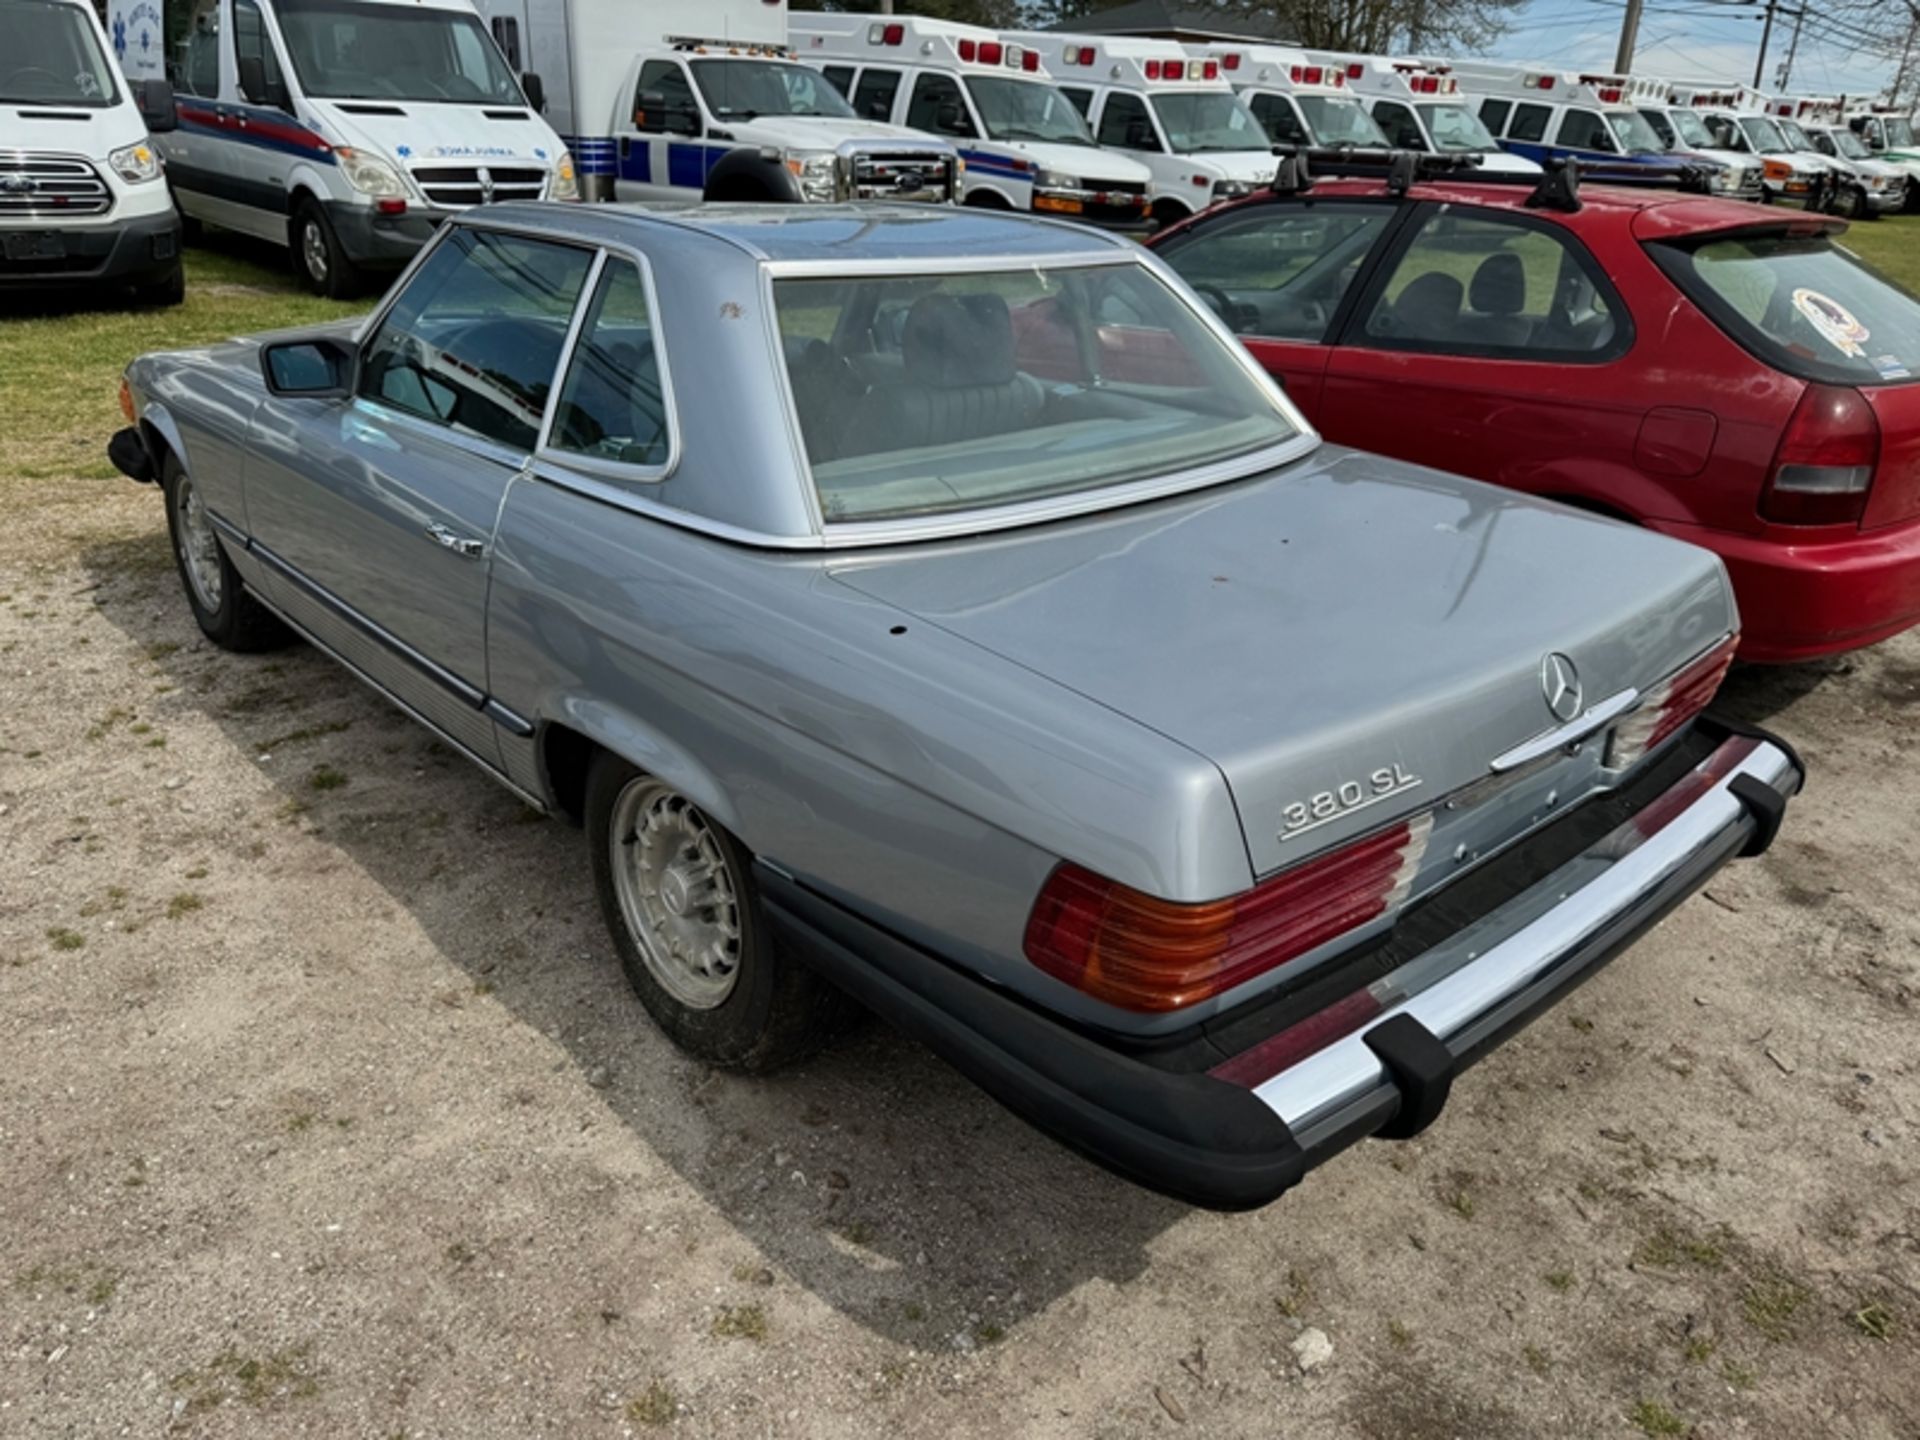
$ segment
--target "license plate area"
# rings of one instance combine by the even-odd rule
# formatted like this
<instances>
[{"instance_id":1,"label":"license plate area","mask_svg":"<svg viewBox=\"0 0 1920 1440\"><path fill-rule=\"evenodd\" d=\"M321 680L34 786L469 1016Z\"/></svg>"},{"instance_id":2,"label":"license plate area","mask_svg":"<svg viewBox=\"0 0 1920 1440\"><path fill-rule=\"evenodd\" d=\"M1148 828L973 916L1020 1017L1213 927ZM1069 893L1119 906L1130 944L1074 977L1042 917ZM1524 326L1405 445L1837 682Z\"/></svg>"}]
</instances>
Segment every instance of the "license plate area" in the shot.
<instances>
[{"instance_id":1,"label":"license plate area","mask_svg":"<svg viewBox=\"0 0 1920 1440\"><path fill-rule=\"evenodd\" d=\"M4 253L7 260L20 262L38 260L60 260L66 257L67 249L64 235L58 232L45 231L7 232L4 238Z\"/></svg>"}]
</instances>

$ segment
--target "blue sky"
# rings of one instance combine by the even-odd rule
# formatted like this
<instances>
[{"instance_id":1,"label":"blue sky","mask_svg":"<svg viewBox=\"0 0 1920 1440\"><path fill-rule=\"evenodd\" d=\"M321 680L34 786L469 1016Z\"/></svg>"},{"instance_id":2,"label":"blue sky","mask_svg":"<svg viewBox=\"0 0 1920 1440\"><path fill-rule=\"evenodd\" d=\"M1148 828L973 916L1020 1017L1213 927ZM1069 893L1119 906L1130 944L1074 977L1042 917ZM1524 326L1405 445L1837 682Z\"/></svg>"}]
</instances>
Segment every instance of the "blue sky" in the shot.
<instances>
[{"instance_id":1,"label":"blue sky","mask_svg":"<svg viewBox=\"0 0 1920 1440\"><path fill-rule=\"evenodd\" d=\"M1762 29L1759 5L1746 6L1702 0L1645 0L1634 69L1641 74L1751 82ZM1564 69L1612 69L1624 7L1622 0L1532 0L1515 14L1512 30L1491 49L1494 58L1547 62ZM1802 36L1788 88L1798 94L1864 93L1882 91L1891 77L1892 63L1862 56L1856 48ZM1766 89L1772 89L1790 37L1792 20L1777 19L1768 52ZM1802 0L1817 12L1818 0Z\"/></svg>"}]
</instances>

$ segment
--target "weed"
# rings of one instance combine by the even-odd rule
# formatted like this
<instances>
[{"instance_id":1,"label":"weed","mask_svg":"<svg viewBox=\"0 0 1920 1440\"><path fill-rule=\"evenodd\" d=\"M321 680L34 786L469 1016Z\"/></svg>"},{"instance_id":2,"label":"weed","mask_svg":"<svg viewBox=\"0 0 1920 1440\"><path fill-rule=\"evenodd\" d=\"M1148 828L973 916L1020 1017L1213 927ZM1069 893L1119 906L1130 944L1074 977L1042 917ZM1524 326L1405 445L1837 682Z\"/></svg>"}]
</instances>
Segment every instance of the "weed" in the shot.
<instances>
[{"instance_id":1,"label":"weed","mask_svg":"<svg viewBox=\"0 0 1920 1440\"><path fill-rule=\"evenodd\" d=\"M1543 1377L1549 1374L1552 1367L1551 1360L1544 1350L1532 1343L1523 1347L1522 1356L1529 1369L1535 1374Z\"/></svg>"},{"instance_id":2,"label":"weed","mask_svg":"<svg viewBox=\"0 0 1920 1440\"><path fill-rule=\"evenodd\" d=\"M205 903L202 897L192 891L181 891L172 896L167 905L165 915L170 920L177 920L202 909Z\"/></svg>"},{"instance_id":3,"label":"weed","mask_svg":"<svg viewBox=\"0 0 1920 1440\"><path fill-rule=\"evenodd\" d=\"M311 739L343 732L351 727L351 720L337 720L309 725L282 734L260 743L257 748L259 752L271 753L287 746Z\"/></svg>"},{"instance_id":4,"label":"weed","mask_svg":"<svg viewBox=\"0 0 1920 1440\"><path fill-rule=\"evenodd\" d=\"M184 878L191 880L203 879L208 875L209 871L205 865L198 865L185 872Z\"/></svg>"},{"instance_id":5,"label":"weed","mask_svg":"<svg viewBox=\"0 0 1920 1440\"><path fill-rule=\"evenodd\" d=\"M156 662L172 655L181 648L177 643L161 641L153 643L147 646L145 652L146 658Z\"/></svg>"},{"instance_id":6,"label":"weed","mask_svg":"<svg viewBox=\"0 0 1920 1440\"><path fill-rule=\"evenodd\" d=\"M1579 1033L1590 1033L1594 1028L1594 1021L1584 1016L1571 1014L1567 1017L1569 1025Z\"/></svg>"},{"instance_id":7,"label":"weed","mask_svg":"<svg viewBox=\"0 0 1920 1440\"><path fill-rule=\"evenodd\" d=\"M1724 1267L1727 1232L1723 1229L1713 1235L1691 1235L1663 1225L1637 1248L1634 1257L1635 1263L1658 1268L1677 1268L1683 1265L1692 1265L1704 1269L1717 1270Z\"/></svg>"},{"instance_id":8,"label":"weed","mask_svg":"<svg viewBox=\"0 0 1920 1440\"><path fill-rule=\"evenodd\" d=\"M1790 1338L1794 1331L1798 1315L1808 1298L1806 1289L1790 1278L1776 1272L1751 1283L1743 1294L1742 1305L1748 1323L1768 1339L1777 1342Z\"/></svg>"},{"instance_id":9,"label":"weed","mask_svg":"<svg viewBox=\"0 0 1920 1440\"><path fill-rule=\"evenodd\" d=\"M342 772L329 766L322 765L313 770L308 779L309 787L317 791L329 791L343 787L348 783L348 776Z\"/></svg>"},{"instance_id":10,"label":"weed","mask_svg":"<svg viewBox=\"0 0 1920 1440\"><path fill-rule=\"evenodd\" d=\"M1870 1302L1851 1314L1851 1323L1862 1333L1875 1341L1886 1341L1892 1338L1896 1328L1894 1318L1889 1309L1878 1302Z\"/></svg>"},{"instance_id":11,"label":"weed","mask_svg":"<svg viewBox=\"0 0 1920 1440\"><path fill-rule=\"evenodd\" d=\"M447 1259L455 1265L465 1266L472 1263L478 1256L474 1248L462 1241L455 1241L447 1246L444 1253Z\"/></svg>"},{"instance_id":12,"label":"weed","mask_svg":"<svg viewBox=\"0 0 1920 1440\"><path fill-rule=\"evenodd\" d=\"M671 1423L677 1415L678 1403L671 1389L663 1381L655 1380L625 1406L626 1419L634 1423L656 1427Z\"/></svg>"},{"instance_id":13,"label":"weed","mask_svg":"<svg viewBox=\"0 0 1920 1440\"><path fill-rule=\"evenodd\" d=\"M1463 1189L1458 1189L1449 1193L1446 1199L1447 1206L1463 1219L1472 1220L1475 1216L1477 1209L1476 1202L1470 1193Z\"/></svg>"},{"instance_id":14,"label":"weed","mask_svg":"<svg viewBox=\"0 0 1920 1440\"><path fill-rule=\"evenodd\" d=\"M926 1321L928 1313L924 1305L917 1301L908 1301L902 1307L902 1316L911 1323L920 1323Z\"/></svg>"},{"instance_id":15,"label":"weed","mask_svg":"<svg viewBox=\"0 0 1920 1440\"><path fill-rule=\"evenodd\" d=\"M758 1303L738 1306L721 1306L712 1323L711 1332L717 1338L764 1340L768 1332L768 1323L763 1309Z\"/></svg>"},{"instance_id":16,"label":"weed","mask_svg":"<svg viewBox=\"0 0 1920 1440\"><path fill-rule=\"evenodd\" d=\"M85 937L77 931L63 927L50 927L46 932L46 936L56 950L71 951L83 948L86 943Z\"/></svg>"},{"instance_id":17,"label":"weed","mask_svg":"<svg viewBox=\"0 0 1920 1440\"><path fill-rule=\"evenodd\" d=\"M1551 1289L1559 1293L1566 1293L1572 1290L1576 1282L1576 1276L1572 1271L1563 1269L1549 1272L1544 1275L1544 1281Z\"/></svg>"},{"instance_id":18,"label":"weed","mask_svg":"<svg viewBox=\"0 0 1920 1440\"><path fill-rule=\"evenodd\" d=\"M1736 1390L1750 1389L1758 1380L1757 1372L1730 1359L1724 1359L1721 1366L1721 1374L1729 1386Z\"/></svg>"},{"instance_id":19,"label":"weed","mask_svg":"<svg viewBox=\"0 0 1920 1440\"><path fill-rule=\"evenodd\" d=\"M230 1400L263 1409L289 1399L309 1399L319 1394L319 1374L311 1362L311 1344L303 1343L261 1356L244 1356L228 1348L199 1369L181 1372L172 1378L169 1388L186 1396L188 1412L208 1411Z\"/></svg>"},{"instance_id":20,"label":"weed","mask_svg":"<svg viewBox=\"0 0 1920 1440\"><path fill-rule=\"evenodd\" d=\"M1387 1326L1387 1337L1391 1346L1397 1349L1407 1349L1413 1344L1414 1332L1403 1322L1397 1319L1390 1319Z\"/></svg>"},{"instance_id":21,"label":"weed","mask_svg":"<svg viewBox=\"0 0 1920 1440\"><path fill-rule=\"evenodd\" d=\"M1627 1419L1648 1436L1674 1436L1686 1434L1691 1427L1687 1421L1659 1401L1642 1399L1627 1415Z\"/></svg>"},{"instance_id":22,"label":"weed","mask_svg":"<svg viewBox=\"0 0 1920 1440\"><path fill-rule=\"evenodd\" d=\"M1705 1364L1717 1350L1716 1342L1707 1336L1694 1335L1688 1337L1683 1344L1682 1351L1684 1358L1691 1364Z\"/></svg>"},{"instance_id":23,"label":"weed","mask_svg":"<svg viewBox=\"0 0 1920 1440\"><path fill-rule=\"evenodd\" d=\"M287 1132L293 1134L301 1134L310 1130L319 1117L312 1111L298 1111L288 1117L285 1126Z\"/></svg>"},{"instance_id":24,"label":"weed","mask_svg":"<svg viewBox=\"0 0 1920 1440\"><path fill-rule=\"evenodd\" d=\"M1283 1294L1276 1298L1275 1303L1281 1314L1290 1319L1301 1318L1313 1300L1312 1286L1306 1276L1295 1267L1289 1267L1286 1279L1287 1288Z\"/></svg>"}]
</instances>

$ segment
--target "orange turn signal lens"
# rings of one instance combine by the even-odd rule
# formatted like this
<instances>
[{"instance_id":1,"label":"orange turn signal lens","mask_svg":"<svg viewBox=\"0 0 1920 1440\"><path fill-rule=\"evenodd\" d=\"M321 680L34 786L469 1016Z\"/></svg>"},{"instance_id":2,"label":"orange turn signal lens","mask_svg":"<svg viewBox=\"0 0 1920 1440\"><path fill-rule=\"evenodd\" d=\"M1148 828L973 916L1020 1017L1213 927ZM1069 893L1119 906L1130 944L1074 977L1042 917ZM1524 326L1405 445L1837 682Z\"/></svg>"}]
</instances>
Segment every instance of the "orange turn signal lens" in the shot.
<instances>
[{"instance_id":1,"label":"orange turn signal lens","mask_svg":"<svg viewBox=\"0 0 1920 1440\"><path fill-rule=\"evenodd\" d=\"M136 419L135 408L129 382L123 377L120 382L118 398L120 411L129 424L134 423Z\"/></svg>"}]
</instances>

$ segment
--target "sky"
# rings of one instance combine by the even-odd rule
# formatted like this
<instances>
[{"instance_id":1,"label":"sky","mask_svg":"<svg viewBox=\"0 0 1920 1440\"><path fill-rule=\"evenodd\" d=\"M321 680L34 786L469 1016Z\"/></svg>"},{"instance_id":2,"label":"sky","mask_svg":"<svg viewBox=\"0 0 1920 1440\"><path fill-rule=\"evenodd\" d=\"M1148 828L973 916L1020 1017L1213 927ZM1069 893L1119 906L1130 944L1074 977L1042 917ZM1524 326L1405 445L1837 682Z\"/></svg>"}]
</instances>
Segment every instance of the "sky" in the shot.
<instances>
[{"instance_id":1,"label":"sky","mask_svg":"<svg viewBox=\"0 0 1920 1440\"><path fill-rule=\"evenodd\" d=\"M1727 3L1723 0L1645 0L1633 70L1640 74L1751 83L1762 30L1760 4ZM1551 62L1554 68L1612 70L1624 8L1623 0L1531 0L1515 14L1513 26L1491 49L1492 58ZM1787 88L1795 95L1882 92L1892 76L1893 64L1832 40L1816 40L1803 33ZM1788 49L1792 20L1776 19L1762 89L1773 90ZM1818 0L1802 0L1818 15Z\"/></svg>"}]
</instances>

